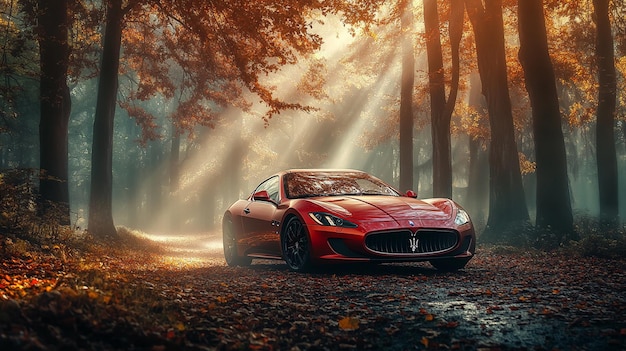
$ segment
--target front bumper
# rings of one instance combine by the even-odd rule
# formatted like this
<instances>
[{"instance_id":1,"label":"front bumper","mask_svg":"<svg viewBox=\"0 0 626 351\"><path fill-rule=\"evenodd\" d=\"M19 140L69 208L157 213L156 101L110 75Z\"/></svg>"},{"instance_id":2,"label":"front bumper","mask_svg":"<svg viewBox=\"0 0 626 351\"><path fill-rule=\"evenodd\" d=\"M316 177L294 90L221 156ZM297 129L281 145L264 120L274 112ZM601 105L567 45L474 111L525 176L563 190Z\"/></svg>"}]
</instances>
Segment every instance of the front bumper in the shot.
<instances>
[{"instance_id":1,"label":"front bumper","mask_svg":"<svg viewBox=\"0 0 626 351\"><path fill-rule=\"evenodd\" d=\"M428 228L397 228L385 229L385 225L377 225L376 230L364 232L363 228L332 228L321 226L308 226L312 244L312 259L318 263L324 263L352 261L357 262L398 262L429 261L435 259L470 259L475 253L475 234L472 225L468 224L457 228L432 227Z\"/></svg>"}]
</instances>

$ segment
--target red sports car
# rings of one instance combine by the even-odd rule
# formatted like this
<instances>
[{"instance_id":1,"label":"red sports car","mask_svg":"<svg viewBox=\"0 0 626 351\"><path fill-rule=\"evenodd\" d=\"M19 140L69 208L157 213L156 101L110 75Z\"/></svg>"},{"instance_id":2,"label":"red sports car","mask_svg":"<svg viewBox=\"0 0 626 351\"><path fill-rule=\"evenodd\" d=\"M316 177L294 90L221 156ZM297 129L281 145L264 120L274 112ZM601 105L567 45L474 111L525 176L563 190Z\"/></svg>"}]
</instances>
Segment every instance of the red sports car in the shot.
<instances>
[{"instance_id":1,"label":"red sports car","mask_svg":"<svg viewBox=\"0 0 626 351\"><path fill-rule=\"evenodd\" d=\"M358 170L316 170L305 169L283 171L270 177L257 186L247 200L239 200L225 212L223 220L223 239L225 260L230 266L251 264L252 258L283 259L293 271L305 271L320 263L353 262L388 262L429 261L436 269L455 270L463 268L474 255L476 238L474 228L469 216L460 206L450 199L436 198L419 200L412 190L403 195L387 184L373 176Z\"/></svg>"}]
</instances>

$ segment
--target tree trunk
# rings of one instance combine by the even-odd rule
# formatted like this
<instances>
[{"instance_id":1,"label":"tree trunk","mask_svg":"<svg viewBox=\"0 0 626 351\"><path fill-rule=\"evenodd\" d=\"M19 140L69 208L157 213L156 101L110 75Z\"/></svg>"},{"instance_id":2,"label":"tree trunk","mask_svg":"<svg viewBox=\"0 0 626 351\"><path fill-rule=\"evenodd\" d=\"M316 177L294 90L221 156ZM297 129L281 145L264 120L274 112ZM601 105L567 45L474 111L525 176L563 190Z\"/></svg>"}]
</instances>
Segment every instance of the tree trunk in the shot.
<instances>
[{"instance_id":1,"label":"tree trunk","mask_svg":"<svg viewBox=\"0 0 626 351\"><path fill-rule=\"evenodd\" d=\"M537 227L546 229L550 228L558 233L567 236L562 239L573 239L573 220L568 177L565 145L561 125L561 119L554 71L549 54L542 0L518 0L518 17L520 44L519 58L524 70L526 85L532 109L533 127L536 163L536 223Z\"/></svg>"},{"instance_id":2,"label":"tree trunk","mask_svg":"<svg viewBox=\"0 0 626 351\"><path fill-rule=\"evenodd\" d=\"M47 0L39 0L39 39L41 76L40 81L40 104L41 112L39 129L40 143L40 166L41 176L40 181L41 209L44 216L51 216L61 224L70 224L68 176L68 126L71 107L71 100L67 80L70 48L68 42L68 0L53 1Z\"/></svg>"},{"instance_id":3,"label":"tree trunk","mask_svg":"<svg viewBox=\"0 0 626 351\"><path fill-rule=\"evenodd\" d=\"M609 15L609 0L593 0L597 31L596 44L596 56L598 64L598 77L599 87L597 113L597 120L596 145L600 208L600 221L610 226L618 224L618 176L614 129L616 105L616 74L614 56L614 46Z\"/></svg>"},{"instance_id":4,"label":"tree trunk","mask_svg":"<svg viewBox=\"0 0 626 351\"><path fill-rule=\"evenodd\" d=\"M400 139L399 143L400 155L400 169L399 190L403 192L407 190L413 189L413 108L414 65L414 56L412 40L412 30L413 13L410 1L406 1L403 7L404 11L401 20L401 25L403 34L402 45L402 66L400 116Z\"/></svg>"},{"instance_id":5,"label":"tree trunk","mask_svg":"<svg viewBox=\"0 0 626 351\"><path fill-rule=\"evenodd\" d=\"M462 0L452 0L450 6L449 31L452 59L452 78L449 98L446 101L443 60L437 4L436 0L424 0L424 18L429 74L429 82L431 113L431 134L433 149L433 196L452 198L452 171L450 129L451 117L455 107L459 80L459 46L462 35L464 7Z\"/></svg>"},{"instance_id":6,"label":"tree trunk","mask_svg":"<svg viewBox=\"0 0 626 351\"><path fill-rule=\"evenodd\" d=\"M443 59L441 44L437 4L436 0L423 0L424 12L424 21L426 36L427 55L431 114L431 133L433 153L432 159L433 163L433 197L451 197L452 193L451 174L450 120L444 117L446 101L445 93Z\"/></svg>"},{"instance_id":7,"label":"tree trunk","mask_svg":"<svg viewBox=\"0 0 626 351\"><path fill-rule=\"evenodd\" d=\"M95 235L104 237L117 235L113 220L112 211L112 163L113 129L118 87L118 73L121 43L122 21L122 0L108 0L107 4L106 25L96 107L93 134L91 182L91 192L89 212L89 231Z\"/></svg>"},{"instance_id":8,"label":"tree trunk","mask_svg":"<svg viewBox=\"0 0 626 351\"><path fill-rule=\"evenodd\" d=\"M466 8L474 31L479 71L481 79L483 94L486 99L489 116L491 136L489 160L490 170L490 203L487 232L498 234L507 229L526 224L529 220L525 197L523 189L516 143L511 104L507 82L507 73L501 0L465 0Z\"/></svg>"}]
</instances>

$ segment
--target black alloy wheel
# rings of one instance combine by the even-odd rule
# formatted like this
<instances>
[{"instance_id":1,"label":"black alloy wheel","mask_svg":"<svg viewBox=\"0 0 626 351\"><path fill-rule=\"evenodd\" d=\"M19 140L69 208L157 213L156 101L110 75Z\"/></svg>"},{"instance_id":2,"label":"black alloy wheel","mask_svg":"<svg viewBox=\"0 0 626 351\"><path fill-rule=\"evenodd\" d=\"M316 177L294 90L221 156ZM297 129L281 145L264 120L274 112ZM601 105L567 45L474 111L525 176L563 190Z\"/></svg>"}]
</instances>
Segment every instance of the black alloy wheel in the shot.
<instances>
[{"instance_id":1,"label":"black alloy wheel","mask_svg":"<svg viewBox=\"0 0 626 351\"><path fill-rule=\"evenodd\" d=\"M238 250L236 238L234 234L233 226L231 218L225 218L223 224L223 243L224 255L226 262L230 266L247 266L251 264L252 259L248 257L244 257L238 256Z\"/></svg>"},{"instance_id":2,"label":"black alloy wheel","mask_svg":"<svg viewBox=\"0 0 626 351\"><path fill-rule=\"evenodd\" d=\"M301 272L309 270L311 268L310 249L310 243L306 227L298 217L292 217L287 223L281 239L281 246L284 259L291 270Z\"/></svg>"}]
</instances>

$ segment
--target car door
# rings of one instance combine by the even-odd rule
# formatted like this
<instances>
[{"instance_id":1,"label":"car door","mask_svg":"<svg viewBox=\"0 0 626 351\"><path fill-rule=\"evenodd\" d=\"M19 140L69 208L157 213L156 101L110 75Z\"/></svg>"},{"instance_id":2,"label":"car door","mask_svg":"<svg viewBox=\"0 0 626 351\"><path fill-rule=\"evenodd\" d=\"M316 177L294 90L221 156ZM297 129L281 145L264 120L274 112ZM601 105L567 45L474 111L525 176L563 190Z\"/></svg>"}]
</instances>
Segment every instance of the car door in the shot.
<instances>
[{"instance_id":1,"label":"car door","mask_svg":"<svg viewBox=\"0 0 626 351\"><path fill-rule=\"evenodd\" d=\"M247 235L248 239L249 252L253 253L273 255L280 255L280 247L279 222L275 219L277 208L279 201L279 179L277 176L268 179L259 185L255 190L246 207L243 209L242 220L244 231Z\"/></svg>"}]
</instances>

